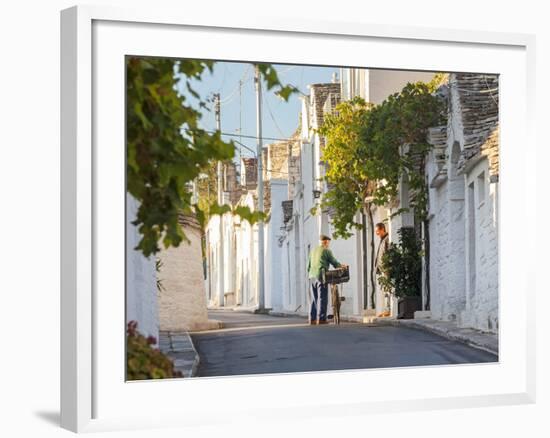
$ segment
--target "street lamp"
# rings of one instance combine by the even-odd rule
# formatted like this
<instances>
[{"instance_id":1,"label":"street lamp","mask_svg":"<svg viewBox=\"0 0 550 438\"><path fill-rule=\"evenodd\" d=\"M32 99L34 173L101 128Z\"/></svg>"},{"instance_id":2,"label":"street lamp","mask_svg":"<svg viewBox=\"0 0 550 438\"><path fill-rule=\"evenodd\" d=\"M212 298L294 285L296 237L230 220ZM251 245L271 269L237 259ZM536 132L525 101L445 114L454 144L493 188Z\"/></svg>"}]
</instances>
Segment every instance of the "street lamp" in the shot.
<instances>
[{"instance_id":1,"label":"street lamp","mask_svg":"<svg viewBox=\"0 0 550 438\"><path fill-rule=\"evenodd\" d=\"M256 152L241 142L233 139L232 141L236 142L237 143L246 149L253 154L256 159L257 155Z\"/></svg>"}]
</instances>

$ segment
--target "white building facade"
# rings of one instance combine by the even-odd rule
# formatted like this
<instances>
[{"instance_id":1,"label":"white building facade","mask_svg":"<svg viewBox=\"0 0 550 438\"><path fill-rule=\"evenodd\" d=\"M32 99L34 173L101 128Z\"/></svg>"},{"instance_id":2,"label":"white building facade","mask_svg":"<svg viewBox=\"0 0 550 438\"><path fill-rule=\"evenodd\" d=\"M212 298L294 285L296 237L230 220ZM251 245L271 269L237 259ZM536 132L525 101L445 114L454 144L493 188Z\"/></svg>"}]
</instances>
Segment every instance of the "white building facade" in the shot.
<instances>
[{"instance_id":1,"label":"white building facade","mask_svg":"<svg viewBox=\"0 0 550 438\"><path fill-rule=\"evenodd\" d=\"M426 168L429 185L429 272L425 279L424 298L424 307L430 310L432 318L455 321L462 327L470 327L490 332L498 332L498 182L499 171L498 77L494 75L464 74L450 74L447 84L441 88L446 93L448 104L448 126L432 128L429 133L429 140L433 146Z\"/></svg>"},{"instance_id":2,"label":"white building facade","mask_svg":"<svg viewBox=\"0 0 550 438\"><path fill-rule=\"evenodd\" d=\"M252 224L236 215L227 213L222 216L213 216L209 219L206 229L207 271L206 286L208 307L217 307L236 306L245 309L257 309L260 303L259 290L259 282L258 223ZM264 173L264 212L269 216L264 223L264 306L273 311L283 311L283 294L281 277L283 248L280 243L281 231L283 224L282 202L288 198L288 174L287 170L289 143L278 143L265 146L263 155ZM241 180L239 185L235 181L224 185L235 189L224 194L224 202L233 207L247 207L252 211L258 211L257 178L257 158L248 158L241 161ZM223 245L220 245L220 220L223 221ZM219 275L223 275L223 296L220 292ZM223 247L223 263L220 267L219 250ZM224 297L221 303L220 296Z\"/></svg>"}]
</instances>

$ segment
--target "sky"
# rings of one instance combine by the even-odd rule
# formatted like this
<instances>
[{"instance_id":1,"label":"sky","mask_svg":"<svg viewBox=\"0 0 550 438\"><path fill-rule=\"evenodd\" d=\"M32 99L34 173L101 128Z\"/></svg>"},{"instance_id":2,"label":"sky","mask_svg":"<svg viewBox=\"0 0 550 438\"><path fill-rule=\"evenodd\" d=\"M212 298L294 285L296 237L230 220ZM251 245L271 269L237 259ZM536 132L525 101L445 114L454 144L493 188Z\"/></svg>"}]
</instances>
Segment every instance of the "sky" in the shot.
<instances>
[{"instance_id":1,"label":"sky","mask_svg":"<svg viewBox=\"0 0 550 438\"><path fill-rule=\"evenodd\" d=\"M238 140L254 151L256 150L256 95L254 85L254 66L249 63L225 62L216 62L213 73L207 72L203 74L202 80L192 82L193 87L203 97L210 96L214 93L220 93L221 105L221 131L225 133L238 135L241 128L242 135L250 136L255 138L227 136L222 137L227 141L231 139ZM300 93L294 93L287 102L275 95L274 90L267 91L264 81L262 87L262 135L264 139L264 145L275 141L268 138L279 139L285 139L291 136L298 126L301 107ZM339 69L335 67L321 67L294 65L284 65L274 64L280 79L281 83L294 85L304 94L309 95L308 84L331 82L333 73L339 73ZM214 131L216 127L214 108L212 103L209 111L203 111L204 115L201 124L204 129ZM239 153L248 157L253 156L252 152L236 144L236 162L240 161ZM242 87L238 85L242 80Z\"/></svg>"}]
</instances>

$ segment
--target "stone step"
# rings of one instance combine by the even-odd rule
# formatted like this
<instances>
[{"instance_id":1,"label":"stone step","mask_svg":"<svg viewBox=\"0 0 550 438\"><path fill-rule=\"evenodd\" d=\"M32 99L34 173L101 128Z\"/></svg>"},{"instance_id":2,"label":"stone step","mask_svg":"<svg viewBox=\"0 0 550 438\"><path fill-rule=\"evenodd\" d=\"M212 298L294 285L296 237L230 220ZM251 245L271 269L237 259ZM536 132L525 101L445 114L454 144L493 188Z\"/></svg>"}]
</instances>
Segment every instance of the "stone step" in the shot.
<instances>
[{"instance_id":1,"label":"stone step","mask_svg":"<svg viewBox=\"0 0 550 438\"><path fill-rule=\"evenodd\" d=\"M368 324L369 324L373 323L376 317L376 310L374 309L364 309L363 312L363 323Z\"/></svg>"}]
</instances>

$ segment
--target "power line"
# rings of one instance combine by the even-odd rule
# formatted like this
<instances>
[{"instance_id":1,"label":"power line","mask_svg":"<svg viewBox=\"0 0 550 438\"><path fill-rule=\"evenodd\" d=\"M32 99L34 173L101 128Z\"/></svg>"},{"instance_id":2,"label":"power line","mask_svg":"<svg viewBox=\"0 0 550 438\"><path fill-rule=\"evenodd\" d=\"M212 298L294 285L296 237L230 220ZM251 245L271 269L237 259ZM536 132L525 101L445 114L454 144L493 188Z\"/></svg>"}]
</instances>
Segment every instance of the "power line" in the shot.
<instances>
[{"instance_id":1,"label":"power line","mask_svg":"<svg viewBox=\"0 0 550 438\"><path fill-rule=\"evenodd\" d=\"M282 131L277 122L273 114L268 101L267 97L266 97L265 93L262 93L264 97L264 100L266 104L268 111L273 122L275 126L275 127L281 136L284 137L285 135Z\"/></svg>"},{"instance_id":2,"label":"power line","mask_svg":"<svg viewBox=\"0 0 550 438\"><path fill-rule=\"evenodd\" d=\"M286 73L294 69L299 67L298 65L294 65L282 70L277 72L278 75L281 75Z\"/></svg>"},{"instance_id":3,"label":"power line","mask_svg":"<svg viewBox=\"0 0 550 438\"><path fill-rule=\"evenodd\" d=\"M224 98L220 103L224 105L228 104L237 94L240 90L242 86L242 84L246 83L250 78L247 77L249 73L250 69L250 66L248 66L243 73L243 74L239 82L238 82L236 87L229 93L228 97Z\"/></svg>"},{"instance_id":4,"label":"power line","mask_svg":"<svg viewBox=\"0 0 550 438\"><path fill-rule=\"evenodd\" d=\"M242 134L237 134L221 132L220 134L225 136L238 137L248 138L252 139L256 139L259 137L255 136ZM283 141L296 141L299 139L293 138L280 138L266 137L262 136L262 139L266 140ZM214 134L218 132L216 131L211 131L205 130L205 132L212 134Z\"/></svg>"},{"instance_id":5,"label":"power line","mask_svg":"<svg viewBox=\"0 0 550 438\"><path fill-rule=\"evenodd\" d=\"M223 76L222 81L218 89L218 93L220 93L225 83L226 79L227 68L227 64L224 63L224 65Z\"/></svg>"}]
</instances>

